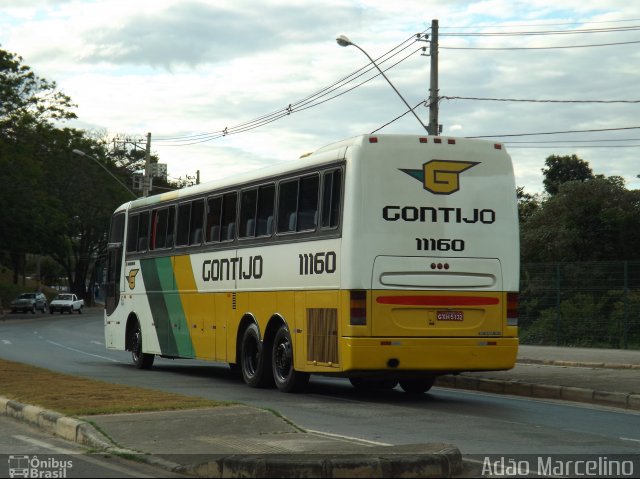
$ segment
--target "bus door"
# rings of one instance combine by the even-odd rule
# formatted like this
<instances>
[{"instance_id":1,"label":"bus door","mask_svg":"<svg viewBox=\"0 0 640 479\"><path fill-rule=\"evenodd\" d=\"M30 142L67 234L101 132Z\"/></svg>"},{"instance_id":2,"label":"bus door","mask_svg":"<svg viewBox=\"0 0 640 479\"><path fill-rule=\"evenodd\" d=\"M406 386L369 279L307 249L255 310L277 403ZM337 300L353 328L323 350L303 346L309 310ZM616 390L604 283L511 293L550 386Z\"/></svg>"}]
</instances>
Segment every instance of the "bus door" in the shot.
<instances>
[{"instance_id":1,"label":"bus door","mask_svg":"<svg viewBox=\"0 0 640 479\"><path fill-rule=\"evenodd\" d=\"M107 315L111 315L117 306L120 299L120 294L122 271L122 258L123 256L122 243L117 243L113 244L109 244L107 252L107 274L105 306Z\"/></svg>"}]
</instances>

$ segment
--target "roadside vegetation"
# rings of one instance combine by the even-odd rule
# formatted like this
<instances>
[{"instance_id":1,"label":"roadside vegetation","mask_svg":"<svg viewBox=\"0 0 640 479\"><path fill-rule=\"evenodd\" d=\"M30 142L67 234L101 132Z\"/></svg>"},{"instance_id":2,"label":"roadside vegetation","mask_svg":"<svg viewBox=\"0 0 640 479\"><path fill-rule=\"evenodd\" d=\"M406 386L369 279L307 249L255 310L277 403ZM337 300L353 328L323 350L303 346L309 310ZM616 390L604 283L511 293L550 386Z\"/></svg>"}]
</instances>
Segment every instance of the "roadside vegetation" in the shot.
<instances>
[{"instance_id":1,"label":"roadside vegetation","mask_svg":"<svg viewBox=\"0 0 640 479\"><path fill-rule=\"evenodd\" d=\"M0 359L0 396L20 402L40 407L70 416L78 416L149 411L170 410L225 406L231 404L160 391L114 384L55 372L45 369Z\"/></svg>"}]
</instances>

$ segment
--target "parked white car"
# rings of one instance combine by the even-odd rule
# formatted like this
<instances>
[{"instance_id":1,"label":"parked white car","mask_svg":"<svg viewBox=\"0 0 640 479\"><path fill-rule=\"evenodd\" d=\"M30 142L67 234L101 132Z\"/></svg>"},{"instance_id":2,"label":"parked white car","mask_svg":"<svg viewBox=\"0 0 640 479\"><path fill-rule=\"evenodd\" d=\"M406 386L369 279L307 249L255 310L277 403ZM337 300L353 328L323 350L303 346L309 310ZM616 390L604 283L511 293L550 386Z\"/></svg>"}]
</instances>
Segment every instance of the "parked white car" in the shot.
<instances>
[{"instance_id":1,"label":"parked white car","mask_svg":"<svg viewBox=\"0 0 640 479\"><path fill-rule=\"evenodd\" d=\"M49 306L49 310L52 315L55 311L59 311L61 313L68 312L70 313L77 312L81 314L84 307L84 300L78 298L75 294L67 293L62 293L64 294L59 294L50 302Z\"/></svg>"}]
</instances>

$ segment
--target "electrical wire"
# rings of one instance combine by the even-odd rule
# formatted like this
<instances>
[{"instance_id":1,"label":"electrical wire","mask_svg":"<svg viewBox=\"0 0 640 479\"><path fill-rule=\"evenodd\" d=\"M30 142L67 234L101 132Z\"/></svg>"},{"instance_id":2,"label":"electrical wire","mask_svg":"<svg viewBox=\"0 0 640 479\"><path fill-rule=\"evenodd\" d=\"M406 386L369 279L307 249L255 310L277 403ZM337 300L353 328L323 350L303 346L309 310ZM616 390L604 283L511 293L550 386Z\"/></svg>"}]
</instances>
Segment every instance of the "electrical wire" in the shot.
<instances>
[{"instance_id":1,"label":"electrical wire","mask_svg":"<svg viewBox=\"0 0 640 479\"><path fill-rule=\"evenodd\" d=\"M502 134L483 135L477 136L471 136L465 137L471 139L488 138L511 137L533 136L542 135L564 134L577 133L593 132L616 131L622 131L627 130L640 129L640 126L633 126L631 127L605 128L601 129L568 130L562 131L543 132L533 133Z\"/></svg>"},{"instance_id":2,"label":"electrical wire","mask_svg":"<svg viewBox=\"0 0 640 479\"><path fill-rule=\"evenodd\" d=\"M155 141L166 141L179 143L166 143L161 146L186 146L209 141L233 134L245 132L271 123L293 113L311 108L336 98L372 80L381 74L379 73L339 93L331 95L375 69L375 66L368 64L322 89L290 104L286 107L245 122L218 131L198 134L156 138ZM382 65L406 50L417 41L424 32L413 35L376 59L377 65ZM421 47L411 52L382 71L386 71L396 66L423 49Z\"/></svg>"},{"instance_id":3,"label":"electrical wire","mask_svg":"<svg viewBox=\"0 0 640 479\"><path fill-rule=\"evenodd\" d=\"M462 50L543 50L562 49L583 48L596 47L613 46L640 43L640 41L628 41L626 42L620 42L596 44L576 45L560 46L538 47L452 47L439 45L437 49Z\"/></svg>"},{"instance_id":4,"label":"electrical wire","mask_svg":"<svg viewBox=\"0 0 640 479\"><path fill-rule=\"evenodd\" d=\"M604 104L625 103L633 104L640 103L640 100L567 100L545 99L525 99L503 98L475 97L451 96L440 96L439 100L455 100L459 99L463 100L482 101L514 102L548 103L600 103Z\"/></svg>"}]
</instances>

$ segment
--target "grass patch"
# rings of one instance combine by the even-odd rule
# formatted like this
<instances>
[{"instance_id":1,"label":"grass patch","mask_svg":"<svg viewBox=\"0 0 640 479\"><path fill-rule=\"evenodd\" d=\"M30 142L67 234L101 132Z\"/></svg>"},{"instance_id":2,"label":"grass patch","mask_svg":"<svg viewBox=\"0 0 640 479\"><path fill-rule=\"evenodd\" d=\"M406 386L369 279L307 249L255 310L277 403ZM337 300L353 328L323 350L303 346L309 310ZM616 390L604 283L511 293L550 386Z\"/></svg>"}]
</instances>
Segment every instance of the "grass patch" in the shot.
<instances>
[{"instance_id":1,"label":"grass patch","mask_svg":"<svg viewBox=\"0 0 640 479\"><path fill-rule=\"evenodd\" d=\"M40 407L70 416L79 416L100 414L129 413L147 411L170 410L225 406L231 403L210 400L143 388L120 385L55 372L45 369L0 359L0 395L10 399Z\"/></svg>"}]
</instances>

